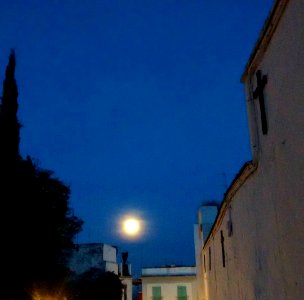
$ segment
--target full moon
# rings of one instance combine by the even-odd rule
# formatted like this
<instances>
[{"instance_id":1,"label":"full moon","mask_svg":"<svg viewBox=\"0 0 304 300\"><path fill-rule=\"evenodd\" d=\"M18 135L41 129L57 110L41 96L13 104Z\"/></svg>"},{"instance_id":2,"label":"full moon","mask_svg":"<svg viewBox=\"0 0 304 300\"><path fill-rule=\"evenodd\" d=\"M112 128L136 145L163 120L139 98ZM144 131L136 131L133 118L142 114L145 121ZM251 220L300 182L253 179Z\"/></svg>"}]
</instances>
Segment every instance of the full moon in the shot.
<instances>
[{"instance_id":1,"label":"full moon","mask_svg":"<svg viewBox=\"0 0 304 300\"><path fill-rule=\"evenodd\" d=\"M129 240L133 240L133 241L141 239L147 234L147 222L141 217L141 213L139 212L129 212L131 213L126 213L118 217L117 229L117 233L123 238Z\"/></svg>"},{"instance_id":2,"label":"full moon","mask_svg":"<svg viewBox=\"0 0 304 300\"><path fill-rule=\"evenodd\" d=\"M139 234L141 228L140 225L140 221L138 219L134 218L128 218L123 221L123 232L127 235L131 236L135 236Z\"/></svg>"}]
</instances>

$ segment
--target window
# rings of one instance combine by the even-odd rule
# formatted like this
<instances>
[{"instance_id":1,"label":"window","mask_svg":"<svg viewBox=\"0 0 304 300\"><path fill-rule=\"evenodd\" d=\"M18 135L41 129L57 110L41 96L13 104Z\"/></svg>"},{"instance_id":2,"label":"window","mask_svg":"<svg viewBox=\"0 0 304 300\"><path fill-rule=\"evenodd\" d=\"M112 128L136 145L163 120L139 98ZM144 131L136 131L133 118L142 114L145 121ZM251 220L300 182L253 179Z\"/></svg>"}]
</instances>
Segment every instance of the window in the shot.
<instances>
[{"instance_id":1,"label":"window","mask_svg":"<svg viewBox=\"0 0 304 300\"><path fill-rule=\"evenodd\" d=\"M152 287L152 300L160 300L162 299L161 294L161 287L159 286L156 286Z\"/></svg>"},{"instance_id":2,"label":"window","mask_svg":"<svg viewBox=\"0 0 304 300\"><path fill-rule=\"evenodd\" d=\"M225 267L225 254L224 241L224 237L222 229L221 231L221 245L222 255L222 259L223 267Z\"/></svg>"},{"instance_id":3,"label":"window","mask_svg":"<svg viewBox=\"0 0 304 300\"><path fill-rule=\"evenodd\" d=\"M209 271L211 271L211 249L209 246Z\"/></svg>"},{"instance_id":4,"label":"window","mask_svg":"<svg viewBox=\"0 0 304 300\"><path fill-rule=\"evenodd\" d=\"M205 253L203 257L204 269L205 274L206 272L206 264Z\"/></svg>"},{"instance_id":5,"label":"window","mask_svg":"<svg viewBox=\"0 0 304 300\"><path fill-rule=\"evenodd\" d=\"M262 131L263 135L266 135L268 131L268 127L266 114L264 94L264 89L267 83L267 75L262 75L261 69L256 72L256 76L257 86L253 93L253 99L258 99L259 101L260 111L261 123Z\"/></svg>"},{"instance_id":6,"label":"window","mask_svg":"<svg viewBox=\"0 0 304 300\"><path fill-rule=\"evenodd\" d=\"M177 289L177 296L178 294L177 299L180 300L187 300L187 291L186 286L178 286Z\"/></svg>"}]
</instances>

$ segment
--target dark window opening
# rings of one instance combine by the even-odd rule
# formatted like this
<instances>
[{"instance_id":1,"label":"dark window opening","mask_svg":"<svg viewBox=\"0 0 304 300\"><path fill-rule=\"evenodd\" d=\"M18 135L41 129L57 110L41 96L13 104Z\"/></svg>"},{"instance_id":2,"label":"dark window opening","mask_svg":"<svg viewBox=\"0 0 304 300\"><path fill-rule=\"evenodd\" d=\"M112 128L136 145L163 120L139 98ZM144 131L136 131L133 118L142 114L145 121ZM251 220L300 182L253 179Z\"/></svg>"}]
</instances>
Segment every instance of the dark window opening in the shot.
<instances>
[{"instance_id":1,"label":"dark window opening","mask_svg":"<svg viewBox=\"0 0 304 300\"><path fill-rule=\"evenodd\" d=\"M209 271L211 271L211 249L209 246Z\"/></svg>"},{"instance_id":2,"label":"dark window opening","mask_svg":"<svg viewBox=\"0 0 304 300\"><path fill-rule=\"evenodd\" d=\"M221 231L221 245L222 255L222 259L223 267L225 267L225 256L224 241L224 237L222 229Z\"/></svg>"},{"instance_id":3,"label":"dark window opening","mask_svg":"<svg viewBox=\"0 0 304 300\"><path fill-rule=\"evenodd\" d=\"M268 126L267 122L265 104L264 93L264 89L267 83L267 76L265 75L262 76L261 70L258 70L256 73L257 82L257 86L253 93L253 98L256 99L258 98L259 100L260 111L261 119L262 131L263 135L266 135L268 131Z\"/></svg>"}]
</instances>

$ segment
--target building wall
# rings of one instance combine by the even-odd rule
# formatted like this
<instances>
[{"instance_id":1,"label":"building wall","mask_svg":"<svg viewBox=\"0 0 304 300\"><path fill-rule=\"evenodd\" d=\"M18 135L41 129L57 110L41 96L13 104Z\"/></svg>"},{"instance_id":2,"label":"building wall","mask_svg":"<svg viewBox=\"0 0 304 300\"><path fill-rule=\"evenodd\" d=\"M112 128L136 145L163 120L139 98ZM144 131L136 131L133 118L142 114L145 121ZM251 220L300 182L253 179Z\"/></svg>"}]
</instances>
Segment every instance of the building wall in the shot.
<instances>
[{"instance_id":1,"label":"building wall","mask_svg":"<svg viewBox=\"0 0 304 300\"><path fill-rule=\"evenodd\" d=\"M198 224L194 224L194 237L195 253L196 267L197 271L196 275L197 283L197 291L198 299L201 300L205 300L204 293L204 284L200 284L203 279L204 274L203 271L203 260L201 256L203 252L202 253L203 244L203 240L202 229L201 231L202 225L200 215L199 216Z\"/></svg>"},{"instance_id":2,"label":"building wall","mask_svg":"<svg viewBox=\"0 0 304 300\"><path fill-rule=\"evenodd\" d=\"M112 273L118 274L118 264L114 262L105 262L105 271L110 272L114 272Z\"/></svg>"},{"instance_id":3,"label":"building wall","mask_svg":"<svg viewBox=\"0 0 304 300\"><path fill-rule=\"evenodd\" d=\"M120 277L120 278L122 282L122 284L126 286L126 299L130 300L132 299L133 287L132 281L132 277ZM122 300L123 299L124 300L125 299L123 294Z\"/></svg>"},{"instance_id":4,"label":"building wall","mask_svg":"<svg viewBox=\"0 0 304 300\"><path fill-rule=\"evenodd\" d=\"M144 268L142 270L142 276L168 276L176 276L195 275L196 273L196 267L184 266L169 265L169 266L164 267Z\"/></svg>"},{"instance_id":5,"label":"building wall","mask_svg":"<svg viewBox=\"0 0 304 300\"><path fill-rule=\"evenodd\" d=\"M117 263L117 249L115 247L105 244L103 244L103 260L110 262Z\"/></svg>"},{"instance_id":6,"label":"building wall","mask_svg":"<svg viewBox=\"0 0 304 300\"><path fill-rule=\"evenodd\" d=\"M153 299L152 296L152 287L157 286L161 287L162 300L168 300L177 299L177 286L186 286L187 292L187 296L188 296L187 300L197 300L196 278L193 274L192 276L176 276L142 277L142 286L143 300L149 300Z\"/></svg>"},{"instance_id":7,"label":"building wall","mask_svg":"<svg viewBox=\"0 0 304 300\"><path fill-rule=\"evenodd\" d=\"M204 285L199 282L205 278L203 270L204 261L201 250L204 245L204 243L207 239L217 215L218 210L217 206L211 205L202 205L198 211L198 223L194 227L194 232L195 254L196 261L197 263L196 267L197 281L197 292L199 300L205 300L205 296Z\"/></svg>"},{"instance_id":8,"label":"building wall","mask_svg":"<svg viewBox=\"0 0 304 300\"><path fill-rule=\"evenodd\" d=\"M90 244L82 244L78 245L78 249L74 251L74 252L70 260L69 265L72 271L74 271L77 275L85 272L90 270L91 268L95 268L99 269L103 271L111 271L118 275L118 265L116 261L116 255L117 251L115 247L99 243L92 243Z\"/></svg>"},{"instance_id":9,"label":"building wall","mask_svg":"<svg viewBox=\"0 0 304 300\"><path fill-rule=\"evenodd\" d=\"M246 80L247 101L252 149L256 170L239 187L231 199L225 199L227 206L222 206L222 213L217 219L211 235L201 251L201 260L205 255L206 267L205 271L202 261L203 273L199 283L203 285L205 299L247 299L303 299L304 289L304 183L304 117L303 113L304 83L304 0L290 0L283 14L263 56L259 59ZM258 100L252 100L252 92L256 86L255 72L259 69L269 78L265 89L265 105L269 129L267 135L263 135L261 131ZM229 237L229 221L232 221L232 233ZM209 247L211 256L211 270L209 270ZM225 267L223 266L222 249L225 255ZM223 236L225 242L221 242Z\"/></svg>"}]
</instances>

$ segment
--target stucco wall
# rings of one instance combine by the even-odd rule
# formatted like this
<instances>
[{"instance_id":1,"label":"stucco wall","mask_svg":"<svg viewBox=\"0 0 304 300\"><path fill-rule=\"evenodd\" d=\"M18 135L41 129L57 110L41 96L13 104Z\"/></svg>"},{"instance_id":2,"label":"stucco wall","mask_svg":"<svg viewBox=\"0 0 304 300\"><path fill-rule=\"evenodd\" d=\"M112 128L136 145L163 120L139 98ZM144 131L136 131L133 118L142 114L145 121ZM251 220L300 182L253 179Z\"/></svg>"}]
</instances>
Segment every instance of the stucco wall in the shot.
<instances>
[{"instance_id":1,"label":"stucco wall","mask_svg":"<svg viewBox=\"0 0 304 300\"><path fill-rule=\"evenodd\" d=\"M142 277L142 286L143 300L148 300L152 299L152 287L157 286L161 287L161 294L163 300L168 300L177 299L177 286L186 286L187 290L187 296L188 296L187 300L197 300L196 280L195 276L165 276L161 277Z\"/></svg>"},{"instance_id":2,"label":"stucco wall","mask_svg":"<svg viewBox=\"0 0 304 300\"><path fill-rule=\"evenodd\" d=\"M121 281L122 279L122 284L126 286L126 288L127 300L132 300L133 287L132 282L132 277L120 277ZM124 300L124 297L123 298Z\"/></svg>"},{"instance_id":3,"label":"stucco wall","mask_svg":"<svg viewBox=\"0 0 304 300\"><path fill-rule=\"evenodd\" d=\"M257 214L258 237L264 240L258 253L265 261L266 266L264 279L270 288L270 296L274 297L280 290L282 299L302 299L304 289L304 247L303 243L304 233L304 148L304 48L304 2L300 0L291 0L286 9L264 55L258 67L268 77L268 82L265 88L265 104L269 130L267 135L262 135L258 129L259 148L258 155L259 165L256 183L259 191L256 200L262 199L254 203ZM254 76L252 76L254 88L256 85ZM247 82L247 90L250 91L250 84ZM257 124L260 125L258 114ZM251 97L249 92L247 99ZM270 248L273 252L271 256Z\"/></svg>"},{"instance_id":4,"label":"stucco wall","mask_svg":"<svg viewBox=\"0 0 304 300\"><path fill-rule=\"evenodd\" d=\"M206 269L203 273L208 283L205 287L206 299L266 299L284 299L297 300L303 299L304 291L304 176L304 76L304 0L291 0L284 13L262 59L257 66L269 79L265 88L265 104L269 130L265 136L261 132L258 100L252 100L252 92L256 86L255 73L248 77L246 84L250 131L254 157L258 165L257 170L250 176L236 193L230 203L231 209L230 213L233 226L232 236L228 237L228 228L229 214L227 209L222 220L218 221L217 228L207 242L202 253L206 261ZM221 231L224 239L225 267L222 260ZM209 247L211 255L211 270L209 270ZM201 278L201 285L205 281Z\"/></svg>"},{"instance_id":5,"label":"stucco wall","mask_svg":"<svg viewBox=\"0 0 304 300\"><path fill-rule=\"evenodd\" d=\"M197 263L196 267L197 281L197 294L199 300L206 300L204 289L204 285L200 281L204 279L203 264L204 264L202 251L201 251L205 241L207 239L217 215L218 209L215 205L202 205L198 210L198 224L194 224L194 234L195 254L195 258Z\"/></svg>"},{"instance_id":6,"label":"stucco wall","mask_svg":"<svg viewBox=\"0 0 304 300\"><path fill-rule=\"evenodd\" d=\"M116 263L117 261L117 251L115 247L105 244L103 244L103 260L107 261L108 262L112 262Z\"/></svg>"},{"instance_id":7,"label":"stucco wall","mask_svg":"<svg viewBox=\"0 0 304 300\"><path fill-rule=\"evenodd\" d=\"M105 271L110 272L114 272L112 273L118 274L118 264L114 262L105 262Z\"/></svg>"},{"instance_id":8,"label":"stucco wall","mask_svg":"<svg viewBox=\"0 0 304 300\"><path fill-rule=\"evenodd\" d=\"M95 268L99 269L103 271L112 271L118 275L118 265L116 262L116 252L117 252L116 248L108 245L95 243L97 244L91 243L93 244L80 244L73 254L70 260L69 265L72 271L73 271L77 274L80 274L90 270L91 268Z\"/></svg>"},{"instance_id":9,"label":"stucco wall","mask_svg":"<svg viewBox=\"0 0 304 300\"><path fill-rule=\"evenodd\" d=\"M176 276L195 275L196 273L196 267L184 266L179 266L171 265L173 266L162 267L156 268L158 267L152 268L143 268L142 271L142 276Z\"/></svg>"}]
</instances>

